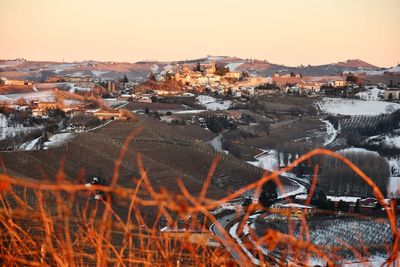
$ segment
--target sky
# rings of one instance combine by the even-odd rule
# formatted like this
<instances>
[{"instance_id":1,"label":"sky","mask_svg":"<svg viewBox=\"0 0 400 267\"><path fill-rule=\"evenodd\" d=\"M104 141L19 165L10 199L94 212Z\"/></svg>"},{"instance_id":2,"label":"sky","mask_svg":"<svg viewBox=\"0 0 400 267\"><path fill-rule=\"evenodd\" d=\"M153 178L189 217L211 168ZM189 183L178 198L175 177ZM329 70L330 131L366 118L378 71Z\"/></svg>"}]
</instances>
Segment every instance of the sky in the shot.
<instances>
[{"instance_id":1,"label":"sky","mask_svg":"<svg viewBox=\"0 0 400 267\"><path fill-rule=\"evenodd\" d=\"M195 0L51 0L0 0L0 59L11 59L21 57L30 60L72 61L79 60L89 60L135 62L141 60L153 60L164 61L202 58L207 55L222 55L267 60L274 63L292 66L325 64L352 59L360 59L378 66L385 67L397 65L400 59L400 0Z\"/></svg>"}]
</instances>

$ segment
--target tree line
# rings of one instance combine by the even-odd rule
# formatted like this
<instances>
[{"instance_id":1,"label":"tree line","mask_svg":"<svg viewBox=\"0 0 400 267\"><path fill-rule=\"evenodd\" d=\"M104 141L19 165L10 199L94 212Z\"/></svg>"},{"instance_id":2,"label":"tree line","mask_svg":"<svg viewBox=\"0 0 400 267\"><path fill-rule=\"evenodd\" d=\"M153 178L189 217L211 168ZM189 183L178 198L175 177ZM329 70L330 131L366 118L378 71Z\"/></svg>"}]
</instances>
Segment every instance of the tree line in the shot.
<instances>
[{"instance_id":1,"label":"tree line","mask_svg":"<svg viewBox=\"0 0 400 267\"><path fill-rule=\"evenodd\" d=\"M373 196L373 189L352 170L342 162L336 159L324 157L321 166L319 177L319 185L321 189L333 195L347 195L365 197ZM390 168L388 162L382 157L375 153L355 152L344 152L343 156L347 157L350 161L359 167L367 176L371 178L385 196L387 195L387 189L390 173Z\"/></svg>"}]
</instances>

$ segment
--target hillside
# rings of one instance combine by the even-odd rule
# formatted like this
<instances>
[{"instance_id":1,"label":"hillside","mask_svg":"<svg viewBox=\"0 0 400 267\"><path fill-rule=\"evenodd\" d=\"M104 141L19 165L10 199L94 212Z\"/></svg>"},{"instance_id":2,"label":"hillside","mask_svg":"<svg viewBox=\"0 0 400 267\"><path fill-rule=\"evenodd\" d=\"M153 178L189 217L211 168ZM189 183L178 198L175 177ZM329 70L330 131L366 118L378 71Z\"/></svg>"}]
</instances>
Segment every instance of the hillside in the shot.
<instances>
[{"instance_id":1,"label":"hillside","mask_svg":"<svg viewBox=\"0 0 400 267\"><path fill-rule=\"evenodd\" d=\"M348 60L344 62L339 62L335 64L335 65L348 68L364 68L377 69L378 67L361 60L357 59L353 60Z\"/></svg>"},{"instance_id":2,"label":"hillside","mask_svg":"<svg viewBox=\"0 0 400 267\"><path fill-rule=\"evenodd\" d=\"M184 87L183 86L180 82L172 81L173 80L169 81L158 82L149 80L144 83L140 85L135 89L137 90L135 91L144 93L147 91L154 90L171 91L180 92L178 91L183 91Z\"/></svg>"},{"instance_id":3,"label":"hillside","mask_svg":"<svg viewBox=\"0 0 400 267\"><path fill-rule=\"evenodd\" d=\"M61 146L42 151L4 152L0 153L8 172L25 177L41 181L45 177L54 177L60 165L61 160L65 158L65 173L75 183L79 173L84 170L86 180L90 180L92 176L101 177L107 181L112 176L115 162L125 137L134 130L140 129L140 133L129 146L121 167L119 177L119 184L123 186L132 186L132 176L138 177L139 171L136 160L137 153L142 154L144 166L148 171L150 180L155 188L159 189L163 187L172 192L179 193L176 183L177 176L182 178L189 191L193 194L197 194L217 153L208 145L204 144L203 140L210 140L213 136L207 131L197 126L171 126L147 117L138 115L139 122L135 123L123 122L114 122L95 131L77 134ZM229 155L223 155L207 195L212 198L220 198L227 194L229 189L234 190L261 177L262 170L251 166Z\"/></svg>"}]
</instances>

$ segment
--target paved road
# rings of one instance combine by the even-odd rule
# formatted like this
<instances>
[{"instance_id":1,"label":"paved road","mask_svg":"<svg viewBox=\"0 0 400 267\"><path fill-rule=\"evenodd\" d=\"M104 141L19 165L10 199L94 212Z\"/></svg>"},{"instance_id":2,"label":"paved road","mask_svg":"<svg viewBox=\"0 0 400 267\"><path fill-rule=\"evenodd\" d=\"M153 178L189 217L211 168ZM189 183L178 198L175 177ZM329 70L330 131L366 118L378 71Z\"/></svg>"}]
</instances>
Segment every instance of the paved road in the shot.
<instances>
[{"instance_id":1,"label":"paved road","mask_svg":"<svg viewBox=\"0 0 400 267\"><path fill-rule=\"evenodd\" d=\"M230 242L226 239L226 235L224 235L224 233L230 236L229 234L229 230L230 226L242 218L240 217L242 216L238 217L237 214L230 214L221 218L210 226L210 230L213 234L217 236L225 248L232 256L240 266L244 266L247 258L249 260L248 256L244 254L243 250L239 249L238 250L239 246L235 247L232 244L232 242L236 242L231 238L230 237Z\"/></svg>"},{"instance_id":2,"label":"paved road","mask_svg":"<svg viewBox=\"0 0 400 267\"><path fill-rule=\"evenodd\" d=\"M209 144L211 144L215 151L220 152L224 151L222 149L222 133L220 134L211 140L210 139Z\"/></svg>"}]
</instances>

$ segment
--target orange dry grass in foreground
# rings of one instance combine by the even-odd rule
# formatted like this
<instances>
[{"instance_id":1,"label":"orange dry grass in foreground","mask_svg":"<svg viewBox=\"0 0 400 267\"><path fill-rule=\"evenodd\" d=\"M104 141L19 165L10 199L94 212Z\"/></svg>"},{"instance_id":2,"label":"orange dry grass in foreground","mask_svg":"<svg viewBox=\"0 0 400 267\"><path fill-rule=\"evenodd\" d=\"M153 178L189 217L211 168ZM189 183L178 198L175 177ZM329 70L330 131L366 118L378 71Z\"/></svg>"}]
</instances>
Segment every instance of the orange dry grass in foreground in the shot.
<instances>
[{"instance_id":1,"label":"orange dry grass in foreground","mask_svg":"<svg viewBox=\"0 0 400 267\"><path fill-rule=\"evenodd\" d=\"M156 192L150 183L139 154L136 159L142 176L132 180L134 185L131 189L118 187L118 176L120 165L129 144L137 133L133 132L126 139L115 162L114 174L108 186L74 184L66 180L62 166L59 170L56 183L41 183L31 180L10 176L6 172L0 176L0 222L1 232L0 257L5 266L85 266L89 265L106 266L191 266L229 266L237 264L248 266L255 264L242 248L218 222L215 226L221 235L217 237L211 235L208 229L210 223L217 220L210 211L222 204L231 201L252 189L257 195L265 182L272 179L282 188L278 174L288 171L301 162L318 155L325 155L339 159L360 176L374 191L375 196L385 210L394 241L391 246L387 248L388 254L387 264L396 263L398 253L399 235L396 223L395 207L390 207L385 204L383 196L376 185L357 167L344 157L329 150L319 149L310 152L296 160L288 167L273 173L267 173L259 180L217 201L211 200L205 197L218 163L218 156L214 161L198 196L191 195L185 187L181 179L176 178L181 195L172 194L164 190ZM341 259L333 253L327 253L337 248L320 247L310 242L310 233L305 216L300 216L303 236L299 237L269 229L262 237L258 237L250 229L250 235L254 243L245 243L264 266L285 264L289 261L299 265L306 264L312 255L323 259L329 266ZM282 243L291 248L284 258L263 257L257 245L262 245L272 250ZM177 227L179 219L185 220L188 228L197 230L196 234L191 231L162 233L159 229L159 222L165 219L171 228ZM237 236L241 235L249 217L255 210L263 208L253 202L244 213L236 232ZM360 262L364 261L368 248L361 252L344 243L341 249L348 249ZM317 181L318 168L316 164L311 190L305 203L309 203ZM154 223L150 225L143 214L143 210L151 210ZM94 200L91 196L98 190L104 192L105 198ZM210 238L218 239L220 246L210 242Z\"/></svg>"}]
</instances>

